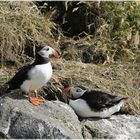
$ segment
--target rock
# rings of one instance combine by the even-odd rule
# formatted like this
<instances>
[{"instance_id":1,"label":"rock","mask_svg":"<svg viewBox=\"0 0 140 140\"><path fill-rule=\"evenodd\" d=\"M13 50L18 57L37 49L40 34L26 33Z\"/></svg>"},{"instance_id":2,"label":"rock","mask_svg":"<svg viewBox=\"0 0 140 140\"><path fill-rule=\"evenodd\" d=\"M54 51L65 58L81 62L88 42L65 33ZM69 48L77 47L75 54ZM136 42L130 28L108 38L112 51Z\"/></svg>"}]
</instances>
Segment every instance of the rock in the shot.
<instances>
[{"instance_id":1,"label":"rock","mask_svg":"<svg viewBox=\"0 0 140 140\"><path fill-rule=\"evenodd\" d=\"M56 139L60 139L64 138L65 139L69 138L72 139L72 138L77 139L75 138L82 139L80 138L91 139L99 138L102 139L106 138L109 139L140 139L140 116L124 115L114 115L110 118L106 119L87 119L80 122L78 118L72 109L66 104L62 102L58 101L46 101L46 103L36 106L32 105L23 95L21 96L18 91L16 92L7 94L0 98L0 138L11 138L15 139L24 138L24 139L28 138Z\"/></svg>"},{"instance_id":2,"label":"rock","mask_svg":"<svg viewBox=\"0 0 140 140\"><path fill-rule=\"evenodd\" d=\"M98 138L105 139L103 138L112 139L139 139L140 137L140 117L133 116L129 115L113 115L111 118L107 119L101 119L97 120L93 119L94 120L87 120L83 122L82 123L83 126L82 131L84 138L88 139L89 138Z\"/></svg>"},{"instance_id":3,"label":"rock","mask_svg":"<svg viewBox=\"0 0 140 140\"><path fill-rule=\"evenodd\" d=\"M77 117L72 109L66 104L59 101L46 101L46 103L36 106L32 105L26 98L23 98L23 95L19 95L19 91L15 93L10 93L1 98L0 99L0 138L13 138L20 139L25 138L23 139L30 138L48 138L53 139L58 138L56 139L69 138L83 138L81 132L81 128L80 123Z\"/></svg>"}]
</instances>

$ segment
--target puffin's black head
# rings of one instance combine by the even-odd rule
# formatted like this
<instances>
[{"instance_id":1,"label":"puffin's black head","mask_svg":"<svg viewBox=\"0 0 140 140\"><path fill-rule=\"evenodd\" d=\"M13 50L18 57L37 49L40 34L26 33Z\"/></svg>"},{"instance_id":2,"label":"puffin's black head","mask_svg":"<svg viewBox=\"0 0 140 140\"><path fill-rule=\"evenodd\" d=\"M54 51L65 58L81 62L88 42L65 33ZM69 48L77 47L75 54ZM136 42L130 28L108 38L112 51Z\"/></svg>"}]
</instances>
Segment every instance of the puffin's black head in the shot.
<instances>
[{"instance_id":1,"label":"puffin's black head","mask_svg":"<svg viewBox=\"0 0 140 140\"><path fill-rule=\"evenodd\" d=\"M75 86L73 87L68 87L63 90L63 93L68 94L71 99L75 99L80 97L88 90L84 87L80 86Z\"/></svg>"},{"instance_id":2,"label":"puffin's black head","mask_svg":"<svg viewBox=\"0 0 140 140\"><path fill-rule=\"evenodd\" d=\"M47 46L44 47L36 53L36 61L35 59L36 63L44 63L48 62L50 57L59 58L60 57L59 52L55 50L49 46L45 45Z\"/></svg>"}]
</instances>

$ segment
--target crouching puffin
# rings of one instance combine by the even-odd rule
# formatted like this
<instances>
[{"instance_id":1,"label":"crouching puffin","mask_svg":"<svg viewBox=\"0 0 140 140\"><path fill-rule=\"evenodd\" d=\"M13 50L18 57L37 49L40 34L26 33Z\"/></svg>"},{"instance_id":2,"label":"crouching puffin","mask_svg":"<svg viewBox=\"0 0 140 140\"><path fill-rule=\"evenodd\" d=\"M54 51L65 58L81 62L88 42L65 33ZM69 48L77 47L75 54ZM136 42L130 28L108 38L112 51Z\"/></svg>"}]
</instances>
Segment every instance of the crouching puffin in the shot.
<instances>
[{"instance_id":1,"label":"crouching puffin","mask_svg":"<svg viewBox=\"0 0 140 140\"><path fill-rule=\"evenodd\" d=\"M8 83L9 87L7 90L7 92L12 91L10 90L18 89L20 88L23 92L28 94L29 101L33 104L35 105L39 105L40 103L46 101L42 98L39 98L37 94L37 90L43 86L51 79L52 73L52 67L50 61L50 57L52 56L56 58L59 58L59 53L55 50L52 48L48 46L46 46L41 49L41 50L36 53L36 57L33 63L29 65L24 66L17 72L13 78L6 83L7 85ZM35 97L32 96L34 93Z\"/></svg>"},{"instance_id":2,"label":"crouching puffin","mask_svg":"<svg viewBox=\"0 0 140 140\"><path fill-rule=\"evenodd\" d=\"M107 118L111 116L113 114L119 111L123 104L123 99L127 99L126 98L113 95L111 95L102 91L94 90L87 90L86 88L79 86L75 86L73 87L69 87L64 89L63 91L64 93L70 95L67 97L71 98L69 100L69 105L73 108L77 115L84 118L91 117Z\"/></svg>"}]
</instances>

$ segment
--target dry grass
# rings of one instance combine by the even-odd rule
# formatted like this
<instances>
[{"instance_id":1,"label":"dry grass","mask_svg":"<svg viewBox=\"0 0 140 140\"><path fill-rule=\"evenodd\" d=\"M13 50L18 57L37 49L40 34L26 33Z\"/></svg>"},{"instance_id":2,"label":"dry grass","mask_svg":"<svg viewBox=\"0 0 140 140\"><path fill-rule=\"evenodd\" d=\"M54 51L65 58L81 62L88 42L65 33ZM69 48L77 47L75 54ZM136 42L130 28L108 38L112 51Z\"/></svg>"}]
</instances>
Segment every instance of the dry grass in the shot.
<instances>
[{"instance_id":1,"label":"dry grass","mask_svg":"<svg viewBox=\"0 0 140 140\"><path fill-rule=\"evenodd\" d=\"M139 74L140 65L138 64L126 63L128 64L118 63L110 65L101 65L85 64L80 62L70 61L66 61L62 60L57 62L58 63L62 66L62 70L58 72L55 72L55 76L59 77L63 77L61 78L68 80L70 85L82 85L89 88L96 88L107 91L111 91L112 93L113 94L128 97L128 99L126 102L126 111L127 109L130 114L138 114L140 115L140 77L140 72Z\"/></svg>"},{"instance_id":2,"label":"dry grass","mask_svg":"<svg viewBox=\"0 0 140 140\"><path fill-rule=\"evenodd\" d=\"M140 5L135 3L136 2L116 2L110 1L112 2L106 2L103 1L99 2L83 2L86 6L87 4L87 9L85 15L87 15L87 20L86 25L92 29L92 25L95 29L95 33L91 31L91 36L88 35L85 41L94 46L95 46L95 52L100 52L106 57L105 61L110 63L114 63L114 61L122 60L125 58L132 61L136 59L137 58L137 54L140 54L140 30L139 32L140 26L140 13L139 15L140 9ZM80 52L75 55L72 50L69 49L67 53L68 53L69 57L76 59L78 54L80 58ZM69 42L76 44L76 42L70 39ZM78 36L74 36L73 38L77 38L78 40ZM76 41L79 42L79 40Z\"/></svg>"},{"instance_id":3,"label":"dry grass","mask_svg":"<svg viewBox=\"0 0 140 140\"><path fill-rule=\"evenodd\" d=\"M29 51L31 48L34 53L36 43L47 43L56 46L55 42L52 36L50 29L55 27L54 23L50 22L49 17L41 15L35 4L32 3L34 2L0 2L0 56L1 66L6 61L14 61L18 63L22 59L24 59L25 51L26 47L28 47Z\"/></svg>"},{"instance_id":4,"label":"dry grass","mask_svg":"<svg viewBox=\"0 0 140 140\"><path fill-rule=\"evenodd\" d=\"M125 104L125 111L130 114L140 115L140 77L140 73L139 71L140 65L135 63L136 64L129 63L123 64L125 63L118 63L110 65L105 64L105 65L84 64L84 63L72 61L66 61L62 59L60 60L54 61L53 64L61 66L61 70L54 70L53 78L52 78L51 82L46 85L45 89L46 91L52 93L50 94L55 94L54 96L64 102L65 98L65 96L63 100L62 98L63 98L61 93L64 86L79 85L80 85L93 89L93 88L100 89L104 91L108 91L112 93L113 94L123 96L128 98ZM8 80L17 70L13 67L13 69L5 69L4 74L5 72L5 80L2 81L4 81Z\"/></svg>"}]
</instances>

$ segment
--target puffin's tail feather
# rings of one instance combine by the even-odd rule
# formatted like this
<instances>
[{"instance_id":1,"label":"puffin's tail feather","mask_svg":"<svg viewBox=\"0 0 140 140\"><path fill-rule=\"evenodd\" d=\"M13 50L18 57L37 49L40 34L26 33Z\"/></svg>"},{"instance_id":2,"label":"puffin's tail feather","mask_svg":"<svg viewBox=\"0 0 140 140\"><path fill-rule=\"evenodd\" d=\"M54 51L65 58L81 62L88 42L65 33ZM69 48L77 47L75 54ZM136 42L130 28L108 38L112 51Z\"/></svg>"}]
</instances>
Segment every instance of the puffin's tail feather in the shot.
<instances>
[{"instance_id":1,"label":"puffin's tail feather","mask_svg":"<svg viewBox=\"0 0 140 140\"><path fill-rule=\"evenodd\" d=\"M129 98L127 97L122 97L118 96L116 97L111 101L115 104L116 104L123 100L125 100Z\"/></svg>"}]
</instances>

